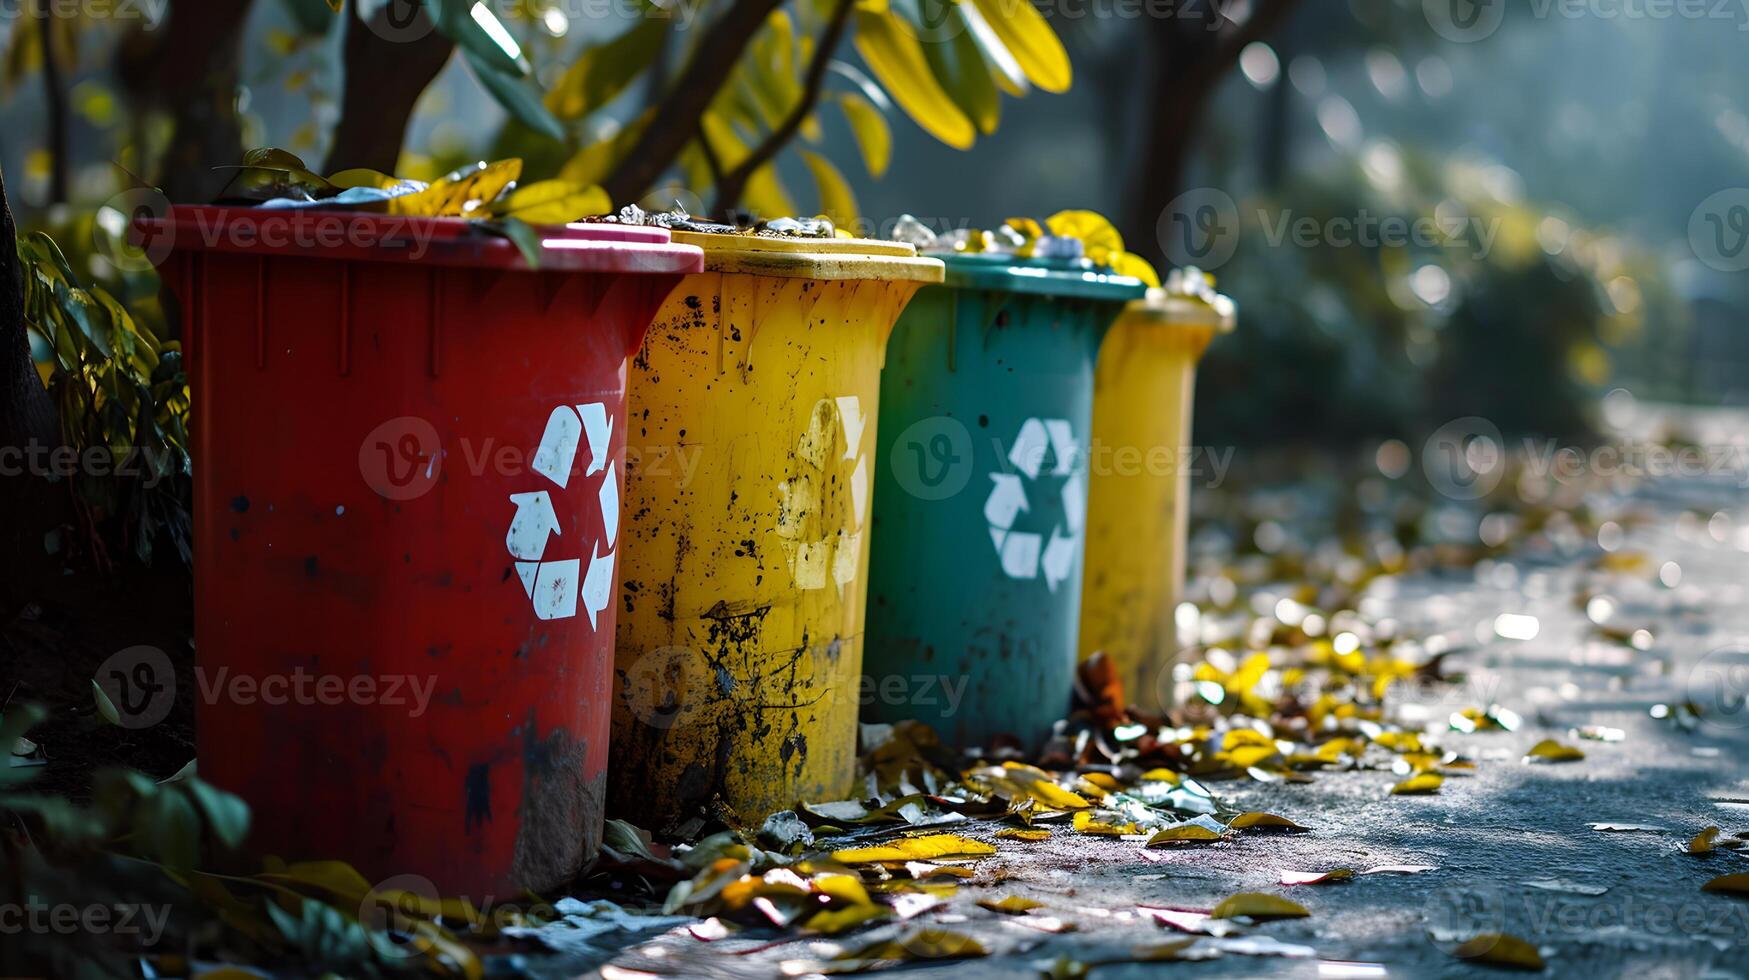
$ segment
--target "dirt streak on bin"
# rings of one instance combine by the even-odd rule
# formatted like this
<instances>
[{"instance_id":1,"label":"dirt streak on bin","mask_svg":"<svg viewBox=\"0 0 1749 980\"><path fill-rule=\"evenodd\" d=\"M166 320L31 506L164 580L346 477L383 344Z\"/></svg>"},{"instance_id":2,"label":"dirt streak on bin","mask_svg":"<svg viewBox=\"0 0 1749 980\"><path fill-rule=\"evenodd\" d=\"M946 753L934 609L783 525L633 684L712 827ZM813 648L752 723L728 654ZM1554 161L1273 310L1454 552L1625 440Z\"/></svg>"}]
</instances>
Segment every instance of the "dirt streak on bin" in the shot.
<instances>
[{"instance_id":1,"label":"dirt streak on bin","mask_svg":"<svg viewBox=\"0 0 1749 980\"><path fill-rule=\"evenodd\" d=\"M663 306L633 363L630 391L631 442L645 449L627 475L627 539L618 635L609 811L658 829L674 829L723 805L750 822L804 799L836 798L850 788L855 765L856 685L860 669L879 370L890 326L920 283L940 281L943 265L895 242L676 233L675 240L704 246L707 272L688 278Z\"/></svg>"},{"instance_id":2,"label":"dirt streak on bin","mask_svg":"<svg viewBox=\"0 0 1749 980\"><path fill-rule=\"evenodd\" d=\"M164 280L177 299L191 358L195 483L196 722L201 775L251 804L251 848L288 859L345 859L372 881L410 873L477 904L561 885L597 852L604 792L618 505L625 447L624 366L661 298L703 259L659 229L580 225L546 229L541 270L529 271L513 244L455 219L415 219L333 212L177 208L158 227L176 240Z\"/></svg>"}]
</instances>

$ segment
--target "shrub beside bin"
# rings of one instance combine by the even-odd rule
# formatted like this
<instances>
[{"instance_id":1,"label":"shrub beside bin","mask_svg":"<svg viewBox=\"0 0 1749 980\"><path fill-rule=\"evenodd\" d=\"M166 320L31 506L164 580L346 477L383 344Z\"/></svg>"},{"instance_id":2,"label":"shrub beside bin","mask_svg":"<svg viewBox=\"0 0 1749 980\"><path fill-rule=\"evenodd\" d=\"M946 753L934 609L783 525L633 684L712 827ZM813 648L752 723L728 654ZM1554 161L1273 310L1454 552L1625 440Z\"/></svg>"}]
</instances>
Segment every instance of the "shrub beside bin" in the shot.
<instances>
[{"instance_id":1,"label":"shrub beside bin","mask_svg":"<svg viewBox=\"0 0 1749 980\"><path fill-rule=\"evenodd\" d=\"M556 887L594 857L601 835L623 448L625 362L665 294L703 262L697 247L673 244L663 229L581 225L540 229L542 269L530 271L515 246L461 221L327 211L177 208L144 230L174 242L163 280L178 301L191 364L194 449L197 676L182 683L196 698L201 776L242 796L252 807L251 847L287 859L345 859L373 881L416 874L446 894L485 900Z\"/></svg>"},{"instance_id":2,"label":"shrub beside bin","mask_svg":"<svg viewBox=\"0 0 1749 980\"><path fill-rule=\"evenodd\" d=\"M1129 304L1107 335L1097 361L1093 422L1095 443L1110 451L1090 479L1086 553L1079 649L1083 660L1100 650L1113 660L1132 703L1155 712L1171 706L1171 665L1182 644L1176 629L1175 609L1183 592L1188 519L1190 433L1196 364L1215 335L1234 329L1235 315L1231 301L1215 293L1198 272L1174 273L1167 289L1152 289L1146 298Z\"/></svg>"},{"instance_id":3,"label":"shrub beside bin","mask_svg":"<svg viewBox=\"0 0 1749 980\"><path fill-rule=\"evenodd\" d=\"M676 232L674 240L704 247L707 272L687 278L662 307L631 370L625 559L617 644L610 812L662 831L727 808L752 823L800 801L843 798L855 778L856 682L860 672L880 365L891 324L920 284L941 281L943 264L899 243Z\"/></svg>"},{"instance_id":4,"label":"shrub beside bin","mask_svg":"<svg viewBox=\"0 0 1749 980\"><path fill-rule=\"evenodd\" d=\"M983 746L1002 733L1037 746L1068 707L1074 672L1094 361L1102 335L1125 302L1144 293L1142 281L1097 270L1085 259L1018 258L1007 254L950 254L945 285L921 290L893 331L881 384L880 457L876 480L866 687L862 694L864 719L889 722L915 717L932 724L946 741Z\"/></svg>"}]
</instances>

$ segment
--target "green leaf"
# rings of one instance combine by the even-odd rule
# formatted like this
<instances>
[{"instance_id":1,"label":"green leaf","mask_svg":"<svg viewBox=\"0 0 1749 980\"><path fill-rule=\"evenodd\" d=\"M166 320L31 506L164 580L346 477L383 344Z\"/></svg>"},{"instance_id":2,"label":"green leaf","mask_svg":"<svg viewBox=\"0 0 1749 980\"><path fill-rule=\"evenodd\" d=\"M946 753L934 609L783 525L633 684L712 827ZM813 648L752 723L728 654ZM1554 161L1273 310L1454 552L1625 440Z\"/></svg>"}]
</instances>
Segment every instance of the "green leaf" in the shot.
<instances>
[{"instance_id":1,"label":"green leaf","mask_svg":"<svg viewBox=\"0 0 1749 980\"><path fill-rule=\"evenodd\" d=\"M194 867L198 857L201 823L194 807L188 798L174 787L160 789L154 786L152 792L143 795L136 811L137 832L146 856L159 861L174 870L187 870Z\"/></svg>"},{"instance_id":2,"label":"green leaf","mask_svg":"<svg viewBox=\"0 0 1749 980\"><path fill-rule=\"evenodd\" d=\"M877 11L859 7L855 13L856 23L855 47L880 83L905 112L923 129L942 142L959 149L970 149L976 138L974 126L953 100L936 82L913 27L888 8Z\"/></svg>"},{"instance_id":3,"label":"green leaf","mask_svg":"<svg viewBox=\"0 0 1749 980\"><path fill-rule=\"evenodd\" d=\"M666 18L647 14L632 27L613 39L585 50L546 95L545 106L560 119L579 119L605 106L623 91L633 80L653 63L662 48L670 24Z\"/></svg>"},{"instance_id":4,"label":"green leaf","mask_svg":"<svg viewBox=\"0 0 1749 980\"><path fill-rule=\"evenodd\" d=\"M542 257L541 235L530 223L515 217L506 217L502 219L484 224L486 230L498 233L509 239L517 248L529 269L540 269Z\"/></svg>"},{"instance_id":5,"label":"green leaf","mask_svg":"<svg viewBox=\"0 0 1749 980\"><path fill-rule=\"evenodd\" d=\"M537 90L518 76L496 69L493 64L477 56L470 50L465 52L467 62L476 77L502 107L514 117L537 132L556 140L565 138L563 126L543 103Z\"/></svg>"},{"instance_id":6,"label":"green leaf","mask_svg":"<svg viewBox=\"0 0 1749 980\"><path fill-rule=\"evenodd\" d=\"M837 97L857 144L868 173L875 178L881 177L886 171L891 159L891 131L883 112L861 94L846 92Z\"/></svg>"},{"instance_id":7,"label":"green leaf","mask_svg":"<svg viewBox=\"0 0 1749 980\"><path fill-rule=\"evenodd\" d=\"M202 781L197 776L178 782L199 807L211 832L226 848L235 849L241 845L246 835L250 821L250 810L248 804L238 797Z\"/></svg>"},{"instance_id":8,"label":"green leaf","mask_svg":"<svg viewBox=\"0 0 1749 980\"><path fill-rule=\"evenodd\" d=\"M453 40L462 51L477 58L483 64L515 77L527 76L529 67L520 49L502 23L492 11L492 6L471 0L424 0L426 9L441 33ZM494 25L489 32L486 24Z\"/></svg>"},{"instance_id":9,"label":"green leaf","mask_svg":"<svg viewBox=\"0 0 1749 980\"><path fill-rule=\"evenodd\" d=\"M996 131L1000 116L1000 97L990 71L957 2L947 6L943 13L945 40L925 39L922 47L932 72L957 105L984 134Z\"/></svg>"},{"instance_id":10,"label":"green leaf","mask_svg":"<svg viewBox=\"0 0 1749 980\"><path fill-rule=\"evenodd\" d=\"M100 716L109 723L120 726L120 717L117 709L107 694L94 678L91 684L95 706Z\"/></svg>"},{"instance_id":11,"label":"green leaf","mask_svg":"<svg viewBox=\"0 0 1749 980\"><path fill-rule=\"evenodd\" d=\"M334 15L338 11L337 0L333 3L329 0L281 0L281 4L286 10L297 29L304 34L318 36L325 35L336 19Z\"/></svg>"},{"instance_id":12,"label":"green leaf","mask_svg":"<svg viewBox=\"0 0 1749 980\"><path fill-rule=\"evenodd\" d=\"M826 215L836 227L850 227L859 216L853 192L838 169L826 158L810 150L797 148L814 178L819 194L820 212Z\"/></svg>"},{"instance_id":13,"label":"green leaf","mask_svg":"<svg viewBox=\"0 0 1749 980\"><path fill-rule=\"evenodd\" d=\"M1032 5L1031 0L967 0L975 5L979 13L1002 44L1014 57L1033 84L1048 92L1058 93L1066 91L1072 83L1072 70L1066 51L1047 21Z\"/></svg>"}]
</instances>

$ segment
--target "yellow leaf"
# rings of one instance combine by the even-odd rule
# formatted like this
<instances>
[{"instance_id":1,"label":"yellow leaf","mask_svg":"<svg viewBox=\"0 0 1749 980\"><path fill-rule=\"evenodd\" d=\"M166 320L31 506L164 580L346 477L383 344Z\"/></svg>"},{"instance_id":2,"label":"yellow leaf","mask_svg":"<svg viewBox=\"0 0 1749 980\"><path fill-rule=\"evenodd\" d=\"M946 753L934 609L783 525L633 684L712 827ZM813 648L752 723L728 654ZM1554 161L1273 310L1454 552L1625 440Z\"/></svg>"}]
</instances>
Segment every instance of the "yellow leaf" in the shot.
<instances>
[{"instance_id":1,"label":"yellow leaf","mask_svg":"<svg viewBox=\"0 0 1749 980\"><path fill-rule=\"evenodd\" d=\"M1204 826L1192 823L1188 823L1158 831L1153 834L1145 845L1150 847L1164 843L1198 843L1220 841L1224 836Z\"/></svg>"},{"instance_id":2,"label":"yellow leaf","mask_svg":"<svg viewBox=\"0 0 1749 980\"><path fill-rule=\"evenodd\" d=\"M668 28L668 18L654 15L653 11L641 17L635 25L614 38L585 50L546 95L545 106L560 119L579 119L609 103L657 57Z\"/></svg>"},{"instance_id":3,"label":"yellow leaf","mask_svg":"<svg viewBox=\"0 0 1749 980\"><path fill-rule=\"evenodd\" d=\"M846 92L839 95L839 102L855 139L868 173L875 178L881 177L886 171L891 159L891 132L884 113L860 93Z\"/></svg>"},{"instance_id":4,"label":"yellow leaf","mask_svg":"<svg viewBox=\"0 0 1749 980\"><path fill-rule=\"evenodd\" d=\"M1091 811L1084 810L1075 813L1073 819L1074 830L1081 833L1099 836L1121 836L1138 833L1140 828L1133 822L1114 822L1097 818Z\"/></svg>"},{"instance_id":5,"label":"yellow leaf","mask_svg":"<svg viewBox=\"0 0 1749 980\"><path fill-rule=\"evenodd\" d=\"M995 836L1000 839L1011 839L1032 842L1046 841L1051 835L1050 830L1040 829L1029 829L1005 828L996 832Z\"/></svg>"},{"instance_id":6,"label":"yellow leaf","mask_svg":"<svg viewBox=\"0 0 1749 980\"><path fill-rule=\"evenodd\" d=\"M351 865L341 861L311 861L291 864L280 870L258 874L257 878L272 883L290 886L308 894L311 888L325 892L335 900L335 904L345 908L359 908L372 891L372 885Z\"/></svg>"},{"instance_id":7,"label":"yellow leaf","mask_svg":"<svg viewBox=\"0 0 1749 980\"><path fill-rule=\"evenodd\" d=\"M831 162L819 154L805 149L797 149L814 178L819 194L820 212L832 221L835 226L849 226L855 223L859 215L853 192L841 174Z\"/></svg>"},{"instance_id":8,"label":"yellow leaf","mask_svg":"<svg viewBox=\"0 0 1749 980\"><path fill-rule=\"evenodd\" d=\"M1023 897L1015 895L1010 895L998 900L982 899L977 902L982 907L988 910L1004 914L1015 915L1024 914L1033 909L1044 907L1042 903Z\"/></svg>"},{"instance_id":9,"label":"yellow leaf","mask_svg":"<svg viewBox=\"0 0 1749 980\"><path fill-rule=\"evenodd\" d=\"M326 179L337 188L346 189L364 187L388 190L393 189L404 183L401 179L367 168L351 168L334 173Z\"/></svg>"},{"instance_id":10,"label":"yellow leaf","mask_svg":"<svg viewBox=\"0 0 1749 980\"><path fill-rule=\"evenodd\" d=\"M881 845L840 850L833 853L834 859L846 864L860 864L893 861L928 860L949 857L990 855L996 852L994 845L952 834L935 834L913 837L902 837Z\"/></svg>"},{"instance_id":11,"label":"yellow leaf","mask_svg":"<svg viewBox=\"0 0 1749 980\"><path fill-rule=\"evenodd\" d=\"M1705 829L1690 840L1686 847L1686 852L1690 854L1707 854L1712 852L1716 849L1713 842L1720 833L1720 828L1713 826Z\"/></svg>"},{"instance_id":12,"label":"yellow leaf","mask_svg":"<svg viewBox=\"0 0 1749 980\"><path fill-rule=\"evenodd\" d=\"M1045 91L1059 93L1066 91L1072 83L1072 70L1066 51L1047 21L1032 5L1030 0L972 0L974 6L1002 44L1014 57L1030 81Z\"/></svg>"},{"instance_id":13,"label":"yellow leaf","mask_svg":"<svg viewBox=\"0 0 1749 980\"><path fill-rule=\"evenodd\" d=\"M627 123L612 136L584 147L561 167L558 178L582 185L599 185L633 146L647 128L656 110L652 106L635 119Z\"/></svg>"},{"instance_id":14,"label":"yellow leaf","mask_svg":"<svg viewBox=\"0 0 1749 980\"><path fill-rule=\"evenodd\" d=\"M1583 760L1584 754L1581 750L1563 744L1553 739L1545 739L1536 744L1525 756L1526 761L1540 759L1549 762L1565 762Z\"/></svg>"},{"instance_id":15,"label":"yellow leaf","mask_svg":"<svg viewBox=\"0 0 1749 980\"><path fill-rule=\"evenodd\" d=\"M1152 264L1137 254L1130 252L1121 252L1112 260L1112 269L1115 274L1127 276L1140 280L1150 287L1160 287L1160 281L1158 275Z\"/></svg>"},{"instance_id":16,"label":"yellow leaf","mask_svg":"<svg viewBox=\"0 0 1749 980\"><path fill-rule=\"evenodd\" d=\"M971 122L934 79L912 26L890 9L873 10L859 7L856 12L855 46L880 83L905 112L922 128L940 141L958 149L969 149L975 141L975 130Z\"/></svg>"},{"instance_id":17,"label":"yellow leaf","mask_svg":"<svg viewBox=\"0 0 1749 980\"><path fill-rule=\"evenodd\" d=\"M1421 773L1395 785L1390 792L1394 795L1424 795L1436 793L1442 785L1444 777L1436 773Z\"/></svg>"},{"instance_id":18,"label":"yellow leaf","mask_svg":"<svg viewBox=\"0 0 1749 980\"><path fill-rule=\"evenodd\" d=\"M522 160L513 158L489 163L479 163L459 169L433 183L423 191L388 199L384 204L389 214L416 216L441 217L473 216L477 212L482 213L508 187L520 176Z\"/></svg>"},{"instance_id":19,"label":"yellow leaf","mask_svg":"<svg viewBox=\"0 0 1749 980\"><path fill-rule=\"evenodd\" d=\"M1738 873L1721 876L1712 879L1702 886L1702 890L1707 892L1722 893L1749 896L1749 873Z\"/></svg>"},{"instance_id":20,"label":"yellow leaf","mask_svg":"<svg viewBox=\"0 0 1749 980\"><path fill-rule=\"evenodd\" d=\"M883 906L872 904L863 904L822 911L807 920L804 927L809 930L828 935L834 935L876 919L889 917L893 914L891 910Z\"/></svg>"},{"instance_id":21,"label":"yellow leaf","mask_svg":"<svg viewBox=\"0 0 1749 980\"><path fill-rule=\"evenodd\" d=\"M842 960L893 960L904 961L980 957L988 955L986 947L970 936L933 927L923 927L895 938L877 941L863 947L847 950L835 958Z\"/></svg>"},{"instance_id":22,"label":"yellow leaf","mask_svg":"<svg viewBox=\"0 0 1749 980\"><path fill-rule=\"evenodd\" d=\"M1524 970L1537 971L1544 969L1545 964L1536 948L1524 940L1512 935L1496 933L1487 933L1478 935L1454 948L1451 954L1458 958L1491 965Z\"/></svg>"},{"instance_id":23,"label":"yellow leaf","mask_svg":"<svg viewBox=\"0 0 1749 980\"><path fill-rule=\"evenodd\" d=\"M1085 255L1095 263L1101 265L1110 265L1115 256L1124 253L1124 244L1120 234L1109 220L1095 212L1087 210L1065 210L1052 215L1045 222L1052 236L1080 239L1083 244ZM1235 674L1231 686L1241 690L1249 690L1268 668L1268 656L1259 652L1250 656ZM1023 0L1003 0L1003 2L1023 2Z\"/></svg>"},{"instance_id":24,"label":"yellow leaf","mask_svg":"<svg viewBox=\"0 0 1749 980\"><path fill-rule=\"evenodd\" d=\"M1061 811L1088 809L1093 805L1081 796L1057 785L1052 775L1036 767L1019 763L1009 762L998 768L983 770L985 774L1046 807Z\"/></svg>"},{"instance_id":25,"label":"yellow leaf","mask_svg":"<svg viewBox=\"0 0 1749 980\"><path fill-rule=\"evenodd\" d=\"M1280 876L1280 883L1284 885L1313 885L1347 881L1352 880L1355 876L1355 871L1347 868L1340 868L1325 872L1311 872L1283 871Z\"/></svg>"},{"instance_id":26,"label":"yellow leaf","mask_svg":"<svg viewBox=\"0 0 1749 980\"><path fill-rule=\"evenodd\" d=\"M1248 892L1235 894L1219 903L1210 913L1212 918L1226 919L1245 917L1257 919L1293 918L1307 917L1310 913L1303 906L1282 897L1263 893Z\"/></svg>"},{"instance_id":27,"label":"yellow leaf","mask_svg":"<svg viewBox=\"0 0 1749 980\"><path fill-rule=\"evenodd\" d=\"M1291 831L1306 831L1308 828L1280 816L1263 812L1248 812L1235 817L1229 824L1229 829L1240 830L1261 828Z\"/></svg>"},{"instance_id":28,"label":"yellow leaf","mask_svg":"<svg viewBox=\"0 0 1749 980\"><path fill-rule=\"evenodd\" d=\"M517 188L492 209L495 216L516 218L534 224L563 224L585 216L603 214L611 210L612 206L605 191L599 187L578 185L567 181L554 179L538 182Z\"/></svg>"}]
</instances>

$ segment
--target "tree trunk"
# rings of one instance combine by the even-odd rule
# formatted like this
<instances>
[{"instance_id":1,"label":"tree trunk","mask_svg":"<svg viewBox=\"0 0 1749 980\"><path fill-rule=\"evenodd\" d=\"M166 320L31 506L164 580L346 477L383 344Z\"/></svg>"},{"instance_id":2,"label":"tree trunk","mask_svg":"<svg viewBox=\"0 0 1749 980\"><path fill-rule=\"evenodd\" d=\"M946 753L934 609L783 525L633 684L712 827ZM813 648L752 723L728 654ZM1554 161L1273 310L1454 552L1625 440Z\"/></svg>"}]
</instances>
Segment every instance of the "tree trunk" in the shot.
<instances>
[{"instance_id":1,"label":"tree trunk","mask_svg":"<svg viewBox=\"0 0 1749 980\"><path fill-rule=\"evenodd\" d=\"M235 106L239 79L240 41L252 0L178 0L170 6L167 23L158 31L138 32L123 45L117 68L125 91L148 93L150 103L168 110L172 118L172 137L159 167L158 184L172 202L207 202L214 199L232 175L216 168L238 163L243 153L241 127Z\"/></svg>"},{"instance_id":2,"label":"tree trunk","mask_svg":"<svg viewBox=\"0 0 1749 980\"><path fill-rule=\"evenodd\" d=\"M390 41L399 32L387 26L397 4L393 1L377 9L370 26L359 18L357 3L349 5L343 49L344 74L341 112L324 172L361 167L392 174L396 167L409 123L419 96L446 65L455 44L431 26L423 9L416 14L418 25L405 31L404 36L423 35L409 41Z\"/></svg>"},{"instance_id":3,"label":"tree trunk","mask_svg":"<svg viewBox=\"0 0 1749 980\"><path fill-rule=\"evenodd\" d=\"M1158 18L1151 22L1155 67L1152 91L1156 108L1148 117L1148 130L1142 142L1140 166L1132 180L1122 233L1129 248L1158 264L1165 260L1165 251L1157 239L1157 223L1173 200L1187 189L1190 153L1209 102L1246 45L1265 38L1284 22L1300 0L1259 0L1246 22L1222 26L1224 4L1210 1L1188 12L1201 15Z\"/></svg>"},{"instance_id":4,"label":"tree trunk","mask_svg":"<svg viewBox=\"0 0 1749 980\"><path fill-rule=\"evenodd\" d=\"M45 475L50 452L61 445L58 414L32 362L23 310L23 268L16 249L16 229L5 197L4 176L0 173L0 516L0 553L7 556L0 564L0 624L10 619L20 607L37 598L52 583L60 561L46 549L46 538L70 520L68 482L50 483Z\"/></svg>"}]
</instances>

